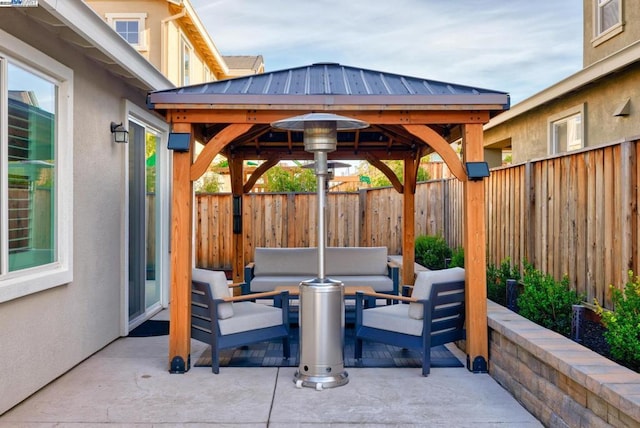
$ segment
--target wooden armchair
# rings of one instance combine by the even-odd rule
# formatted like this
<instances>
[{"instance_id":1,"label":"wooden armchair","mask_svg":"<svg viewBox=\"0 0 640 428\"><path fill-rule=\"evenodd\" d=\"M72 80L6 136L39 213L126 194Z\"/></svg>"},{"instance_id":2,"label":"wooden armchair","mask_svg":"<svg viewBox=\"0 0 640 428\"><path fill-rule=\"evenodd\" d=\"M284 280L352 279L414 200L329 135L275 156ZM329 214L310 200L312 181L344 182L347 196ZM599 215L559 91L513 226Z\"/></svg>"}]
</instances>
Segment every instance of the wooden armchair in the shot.
<instances>
[{"instance_id":1,"label":"wooden armchair","mask_svg":"<svg viewBox=\"0 0 640 428\"><path fill-rule=\"evenodd\" d=\"M444 270L419 272L411 297L359 292L356 294L355 349L355 359L362 359L363 341L374 341L409 349L420 349L422 354L422 375L427 376L430 372L430 351L432 347L458 340L465 339L465 304L464 300L465 290L465 276L463 268L453 268ZM364 304L365 296L391 300L396 304L365 309Z\"/></svg>"},{"instance_id":2,"label":"wooden armchair","mask_svg":"<svg viewBox=\"0 0 640 428\"><path fill-rule=\"evenodd\" d=\"M282 339L283 347L283 358L288 359L290 355L289 332L289 300L287 291L258 293L242 296L231 296L225 274L221 272L194 268L192 276L191 337L211 345L212 372L218 374L219 368L220 350L275 339ZM280 305L280 307L254 302L254 299L267 298L273 299L274 305Z\"/></svg>"}]
</instances>

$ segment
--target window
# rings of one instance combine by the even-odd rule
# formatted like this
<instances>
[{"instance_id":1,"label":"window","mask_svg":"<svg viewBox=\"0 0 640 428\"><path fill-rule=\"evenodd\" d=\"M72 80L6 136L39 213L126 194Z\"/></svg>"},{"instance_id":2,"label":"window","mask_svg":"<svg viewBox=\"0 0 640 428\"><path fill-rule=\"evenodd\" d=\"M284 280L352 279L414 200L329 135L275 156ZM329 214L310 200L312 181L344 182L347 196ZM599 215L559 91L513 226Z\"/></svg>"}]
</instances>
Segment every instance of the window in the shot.
<instances>
[{"instance_id":1,"label":"window","mask_svg":"<svg viewBox=\"0 0 640 428\"><path fill-rule=\"evenodd\" d=\"M192 49L186 40L182 39L181 44L181 51L180 49L181 60L180 79L181 85L189 85L190 83L191 53Z\"/></svg>"},{"instance_id":2,"label":"window","mask_svg":"<svg viewBox=\"0 0 640 428\"><path fill-rule=\"evenodd\" d=\"M553 117L549 121L549 154L556 154L580 149L584 147L584 123L583 125L584 110L581 105L579 108L567 111Z\"/></svg>"},{"instance_id":3,"label":"window","mask_svg":"<svg viewBox=\"0 0 640 428\"><path fill-rule=\"evenodd\" d=\"M139 36L140 31L139 28L139 21L135 20L116 20L114 23L116 32L127 41L130 45L138 45L140 37Z\"/></svg>"},{"instance_id":4,"label":"window","mask_svg":"<svg viewBox=\"0 0 640 428\"><path fill-rule=\"evenodd\" d=\"M596 45L622 32L623 28L622 21L622 0L595 0L594 27L594 42Z\"/></svg>"},{"instance_id":5,"label":"window","mask_svg":"<svg viewBox=\"0 0 640 428\"><path fill-rule=\"evenodd\" d=\"M114 28L114 30L130 44L139 50L146 50L146 46L147 44L145 38L146 13L106 13L107 22Z\"/></svg>"},{"instance_id":6,"label":"window","mask_svg":"<svg viewBox=\"0 0 640 428\"><path fill-rule=\"evenodd\" d=\"M72 281L71 275L72 181L72 128L69 123L71 116L72 71L29 46L0 31L5 47L0 48L0 188L2 196L0 200L0 302Z\"/></svg>"}]
</instances>

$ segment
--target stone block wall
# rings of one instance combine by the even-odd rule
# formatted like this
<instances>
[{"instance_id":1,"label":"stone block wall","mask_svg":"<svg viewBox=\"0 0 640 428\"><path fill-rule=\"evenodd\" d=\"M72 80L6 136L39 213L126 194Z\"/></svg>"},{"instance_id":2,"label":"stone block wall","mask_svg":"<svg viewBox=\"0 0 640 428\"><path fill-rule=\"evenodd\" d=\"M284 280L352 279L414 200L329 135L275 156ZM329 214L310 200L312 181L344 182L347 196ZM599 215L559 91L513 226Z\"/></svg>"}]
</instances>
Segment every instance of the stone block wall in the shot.
<instances>
[{"instance_id":1,"label":"stone block wall","mask_svg":"<svg viewBox=\"0 0 640 428\"><path fill-rule=\"evenodd\" d=\"M582 346L563 336L542 327L489 300L488 307L488 316L490 348L489 353L489 369L492 376L547 427L640 427L640 375Z\"/></svg>"}]
</instances>

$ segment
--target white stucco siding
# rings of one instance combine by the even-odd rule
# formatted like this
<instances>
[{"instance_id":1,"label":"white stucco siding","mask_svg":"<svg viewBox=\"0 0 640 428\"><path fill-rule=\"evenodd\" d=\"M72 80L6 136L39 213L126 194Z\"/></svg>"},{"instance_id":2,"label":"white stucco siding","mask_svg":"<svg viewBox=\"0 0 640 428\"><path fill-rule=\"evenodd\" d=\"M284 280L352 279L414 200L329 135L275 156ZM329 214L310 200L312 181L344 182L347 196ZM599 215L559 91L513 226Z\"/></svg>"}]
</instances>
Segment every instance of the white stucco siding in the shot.
<instances>
[{"instance_id":1,"label":"white stucco siding","mask_svg":"<svg viewBox=\"0 0 640 428\"><path fill-rule=\"evenodd\" d=\"M68 43L24 15L5 8L0 16L0 28L73 70L73 141L62 144L73 144L73 282L37 293L0 303L0 364L2 368L0 391L12 391L0 394L0 415L7 410L119 337L123 315L122 301L124 260L121 253L126 244L123 237L126 145L111 143L110 122L125 120L124 98L144 109L146 92L126 84L124 80L108 72L103 64L86 57L84 49Z\"/></svg>"}]
</instances>

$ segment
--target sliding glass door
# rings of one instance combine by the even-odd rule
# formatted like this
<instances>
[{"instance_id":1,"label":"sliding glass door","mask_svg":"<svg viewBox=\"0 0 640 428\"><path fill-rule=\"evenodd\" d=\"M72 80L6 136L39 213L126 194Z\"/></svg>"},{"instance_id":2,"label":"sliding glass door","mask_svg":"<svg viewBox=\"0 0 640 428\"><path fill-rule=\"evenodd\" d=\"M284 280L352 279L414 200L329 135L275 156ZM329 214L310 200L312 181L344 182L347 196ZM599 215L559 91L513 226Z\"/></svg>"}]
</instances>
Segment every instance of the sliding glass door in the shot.
<instances>
[{"instance_id":1,"label":"sliding glass door","mask_svg":"<svg viewBox=\"0 0 640 428\"><path fill-rule=\"evenodd\" d=\"M140 123L130 120L129 125L129 172L129 218L128 222L129 238L128 264L129 270L129 321L134 320L160 306L162 299L162 285L160 268L162 259L162 233L160 224L162 204L158 190L162 189L158 165L160 142L160 136L158 132Z\"/></svg>"}]
</instances>

